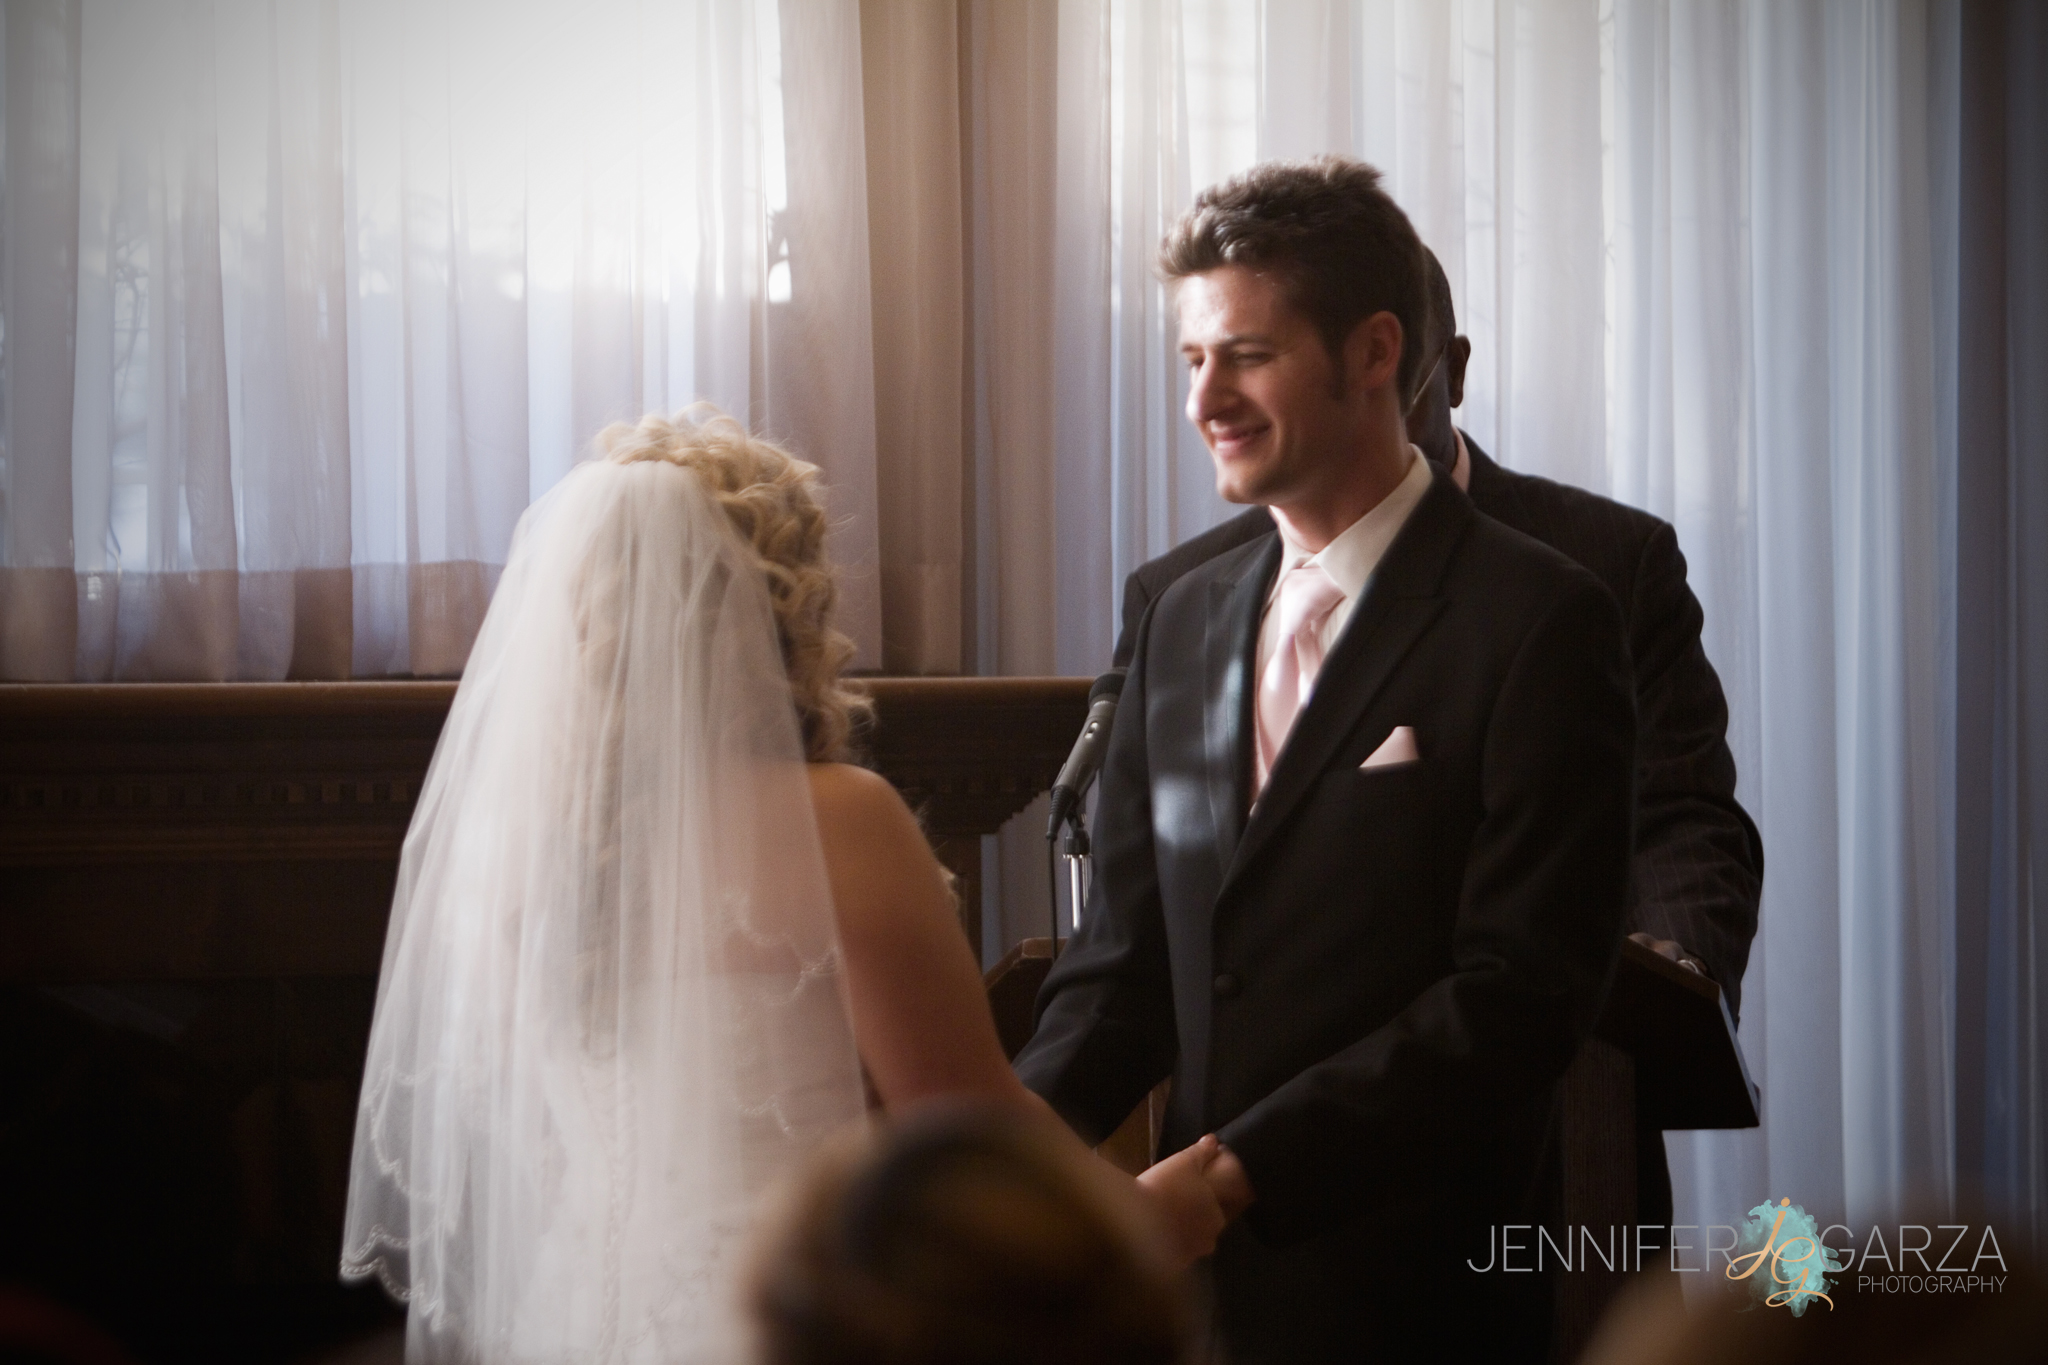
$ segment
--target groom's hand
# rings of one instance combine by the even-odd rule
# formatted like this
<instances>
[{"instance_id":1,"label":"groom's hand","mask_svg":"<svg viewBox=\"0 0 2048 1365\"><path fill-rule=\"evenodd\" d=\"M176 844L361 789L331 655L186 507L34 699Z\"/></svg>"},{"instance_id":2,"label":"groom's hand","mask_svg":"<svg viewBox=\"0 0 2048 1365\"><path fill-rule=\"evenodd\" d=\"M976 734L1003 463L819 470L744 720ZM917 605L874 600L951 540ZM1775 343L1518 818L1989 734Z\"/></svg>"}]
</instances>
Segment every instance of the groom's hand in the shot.
<instances>
[{"instance_id":1,"label":"groom's hand","mask_svg":"<svg viewBox=\"0 0 2048 1365\"><path fill-rule=\"evenodd\" d=\"M1147 1196L1166 1235L1169 1250L1179 1265L1185 1266L1213 1252L1218 1238L1230 1218L1208 1174L1224 1153L1213 1134L1151 1166L1137 1177L1137 1183Z\"/></svg>"}]
</instances>

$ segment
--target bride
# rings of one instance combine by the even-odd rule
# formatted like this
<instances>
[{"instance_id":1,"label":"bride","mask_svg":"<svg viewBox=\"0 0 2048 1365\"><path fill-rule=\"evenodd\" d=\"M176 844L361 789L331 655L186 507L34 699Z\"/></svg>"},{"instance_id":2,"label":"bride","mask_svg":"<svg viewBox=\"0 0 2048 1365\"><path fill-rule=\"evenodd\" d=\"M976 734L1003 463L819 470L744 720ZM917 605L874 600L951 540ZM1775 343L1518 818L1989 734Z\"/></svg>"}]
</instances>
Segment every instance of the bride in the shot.
<instances>
[{"instance_id":1,"label":"bride","mask_svg":"<svg viewBox=\"0 0 2048 1365\"><path fill-rule=\"evenodd\" d=\"M843 761L857 699L838 679L852 647L829 623L834 594L816 471L719 415L608 428L600 452L527 510L459 688L404 845L360 1102L342 1264L344 1277L376 1276L408 1305L408 1361L724 1361L739 1358L732 1275L760 1193L865 1108L861 1063L890 1110L936 1095L969 1094L1030 1105L1002 1056L943 875L907 808L883 779Z\"/></svg>"}]
</instances>

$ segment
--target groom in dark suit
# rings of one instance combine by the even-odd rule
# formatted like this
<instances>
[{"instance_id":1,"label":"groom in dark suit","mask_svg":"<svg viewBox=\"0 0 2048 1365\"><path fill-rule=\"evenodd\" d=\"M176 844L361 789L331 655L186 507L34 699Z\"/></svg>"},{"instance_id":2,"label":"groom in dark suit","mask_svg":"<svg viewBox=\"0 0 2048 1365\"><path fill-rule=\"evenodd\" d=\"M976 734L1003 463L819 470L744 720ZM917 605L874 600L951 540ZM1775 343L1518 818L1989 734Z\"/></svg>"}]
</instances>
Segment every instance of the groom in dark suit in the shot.
<instances>
[{"instance_id":1,"label":"groom in dark suit","mask_svg":"<svg viewBox=\"0 0 2048 1365\"><path fill-rule=\"evenodd\" d=\"M1632 877L1625 927L1637 939L1721 984L1731 1012L1739 1021L1741 984L1758 919L1763 863L1762 838L1735 796L1736 768L1726 740L1728 712L1721 685L1702 645L1703 610L1687 583L1686 564L1671 525L1647 513L1580 489L1502 467L1451 421L1460 404L1471 343L1459 333L1448 280L1434 254L1424 250L1430 290L1430 324L1424 347L1426 378L1406 419L1409 437L1432 463L1451 474L1479 511L1554 548L1595 574L1616 598L1629 632L1638 718L1638 769ZM1273 518L1256 506L1140 567L1127 578L1115 664L1128 665L1145 612L1167 586L1195 566L1274 532ZM1662 1131L1647 1126L1636 1135L1637 1223L1670 1225L1672 1198Z\"/></svg>"},{"instance_id":2,"label":"groom in dark suit","mask_svg":"<svg viewBox=\"0 0 2048 1365\"><path fill-rule=\"evenodd\" d=\"M1595 1017L1616 952L1629 870L1635 713L1623 625L1609 591L1561 555L1486 518L1410 444L1402 420L1423 377L1426 289L1422 247L1369 166L1328 160L1261 167L1202 194L1162 247L1161 270L1176 287L1192 418L1212 452L1223 497L1270 508L1276 529L1198 566L1165 588L1143 618L1101 781L1095 886L1084 925L1050 975L1018 1073L1087 1139L1100 1141L1162 1077L1174 1078L1159 1164L1146 1177L1193 1255L1211 1245L1218 1328L1235 1362L1543 1356L1550 1296L1543 1275L1484 1272L1495 1227L1536 1221L1554 1176L1554 1084Z\"/></svg>"}]
</instances>

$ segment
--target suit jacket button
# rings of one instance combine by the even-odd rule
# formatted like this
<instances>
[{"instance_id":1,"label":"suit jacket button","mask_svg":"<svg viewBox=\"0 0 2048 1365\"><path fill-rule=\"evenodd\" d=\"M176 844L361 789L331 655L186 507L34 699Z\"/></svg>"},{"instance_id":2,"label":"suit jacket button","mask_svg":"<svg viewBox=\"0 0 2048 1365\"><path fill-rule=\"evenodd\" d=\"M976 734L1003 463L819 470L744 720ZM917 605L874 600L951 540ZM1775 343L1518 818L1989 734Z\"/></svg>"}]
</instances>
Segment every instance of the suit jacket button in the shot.
<instances>
[{"instance_id":1,"label":"suit jacket button","mask_svg":"<svg viewBox=\"0 0 2048 1365\"><path fill-rule=\"evenodd\" d=\"M1217 997L1227 999L1237 997L1241 988L1241 983L1235 975L1228 973L1216 975L1213 984L1213 990Z\"/></svg>"}]
</instances>

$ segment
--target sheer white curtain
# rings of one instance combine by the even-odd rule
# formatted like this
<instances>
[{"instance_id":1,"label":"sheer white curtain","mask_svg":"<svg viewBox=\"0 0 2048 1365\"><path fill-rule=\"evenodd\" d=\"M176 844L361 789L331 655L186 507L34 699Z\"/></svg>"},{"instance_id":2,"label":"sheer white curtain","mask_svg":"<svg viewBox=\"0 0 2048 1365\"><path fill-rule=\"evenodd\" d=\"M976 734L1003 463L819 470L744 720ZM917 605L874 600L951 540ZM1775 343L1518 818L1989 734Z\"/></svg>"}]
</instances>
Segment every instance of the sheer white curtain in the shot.
<instances>
[{"instance_id":1,"label":"sheer white curtain","mask_svg":"<svg viewBox=\"0 0 2048 1365\"><path fill-rule=\"evenodd\" d=\"M855 0L654 5L608 0L574 6L458 0L29 0L6 9L4 255L5 540L0 542L0 676L21 679L272 678L458 672L522 509L567 469L603 423L708 398L827 468L848 582L846 621L870 661L878 657L874 420L858 16Z\"/></svg>"},{"instance_id":2,"label":"sheer white curtain","mask_svg":"<svg viewBox=\"0 0 2048 1365\"><path fill-rule=\"evenodd\" d=\"M1107 662L1122 575L1229 512L1183 419L1168 300L1147 269L1149 249L1195 188L1256 159L1343 151L1375 162L1445 266L1474 355L1460 423L1500 460L1640 505L1676 524L1730 706L1741 796L1764 830L1768 861L1761 933L1750 964L1741 1036L1766 1093L1766 1125L1756 1133L1683 1135L1671 1141L1679 1221L1726 1223L1764 1197L1788 1197L1859 1228L1907 1204L1983 1194L2022 1241L2048 1230L2041 1158L2048 1145L2048 1049L2039 990L2048 961L2032 882L2042 763L2020 697L2039 649L2022 615L2002 619L2003 750L1985 814L1997 822L1999 910L1956 897L1956 682L1979 666L1957 647L1957 522L1958 4L1776 6L1753 0L1264 0L1062 0L1057 283L1058 665L1088 673ZM1958 932L1980 958L1965 977L1996 989L1991 1004L1957 997ZM2016 414L2008 487L2023 494L2027 424ZM1991 575L2026 574L2027 552L2002 537ZM2038 603L2016 586L2001 601L2038 614ZM1957 1037L1958 1008L1970 1011L1977 1041Z\"/></svg>"}]
</instances>

